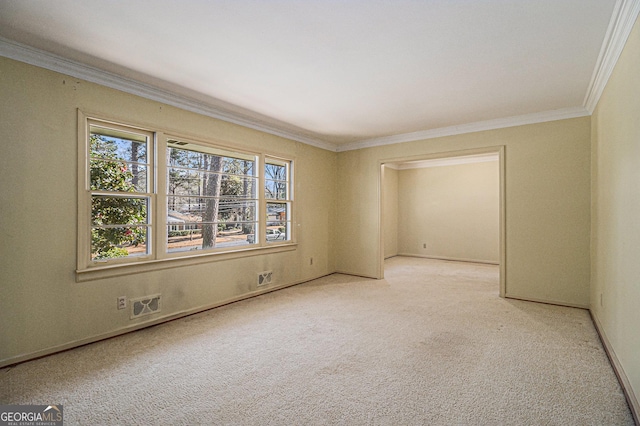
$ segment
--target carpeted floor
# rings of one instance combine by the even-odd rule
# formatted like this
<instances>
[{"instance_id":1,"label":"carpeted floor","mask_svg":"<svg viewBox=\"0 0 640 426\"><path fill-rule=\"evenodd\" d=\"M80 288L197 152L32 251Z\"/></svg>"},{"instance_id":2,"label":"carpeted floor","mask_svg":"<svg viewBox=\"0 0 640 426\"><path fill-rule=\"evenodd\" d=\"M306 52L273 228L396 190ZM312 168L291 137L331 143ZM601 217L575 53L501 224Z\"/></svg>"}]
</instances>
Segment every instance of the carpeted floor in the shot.
<instances>
[{"instance_id":1,"label":"carpeted floor","mask_svg":"<svg viewBox=\"0 0 640 426\"><path fill-rule=\"evenodd\" d=\"M494 266L399 257L386 261L386 280L371 280L338 274L98 343L0 370L0 403L5 404L64 404L65 424L96 425L129 424L298 425L633 425L631 414L586 310L498 298L498 268Z\"/></svg>"}]
</instances>

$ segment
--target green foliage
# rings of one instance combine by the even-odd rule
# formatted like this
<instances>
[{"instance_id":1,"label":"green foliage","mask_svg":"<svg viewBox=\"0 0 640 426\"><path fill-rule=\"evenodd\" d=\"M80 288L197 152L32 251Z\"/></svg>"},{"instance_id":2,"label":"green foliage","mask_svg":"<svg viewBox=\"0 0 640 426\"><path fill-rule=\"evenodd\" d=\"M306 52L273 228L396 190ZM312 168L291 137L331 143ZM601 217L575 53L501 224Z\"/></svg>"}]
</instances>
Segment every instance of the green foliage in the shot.
<instances>
[{"instance_id":1,"label":"green foliage","mask_svg":"<svg viewBox=\"0 0 640 426\"><path fill-rule=\"evenodd\" d=\"M118 247L113 247L106 251L100 252L99 257L95 257L98 259L104 259L113 258L124 257L128 256L128 252L126 249Z\"/></svg>"},{"instance_id":2,"label":"green foliage","mask_svg":"<svg viewBox=\"0 0 640 426\"><path fill-rule=\"evenodd\" d=\"M221 182L221 189L220 194L227 196L243 196L245 189L243 184L243 180L241 177L233 175L224 175Z\"/></svg>"},{"instance_id":3,"label":"green foliage","mask_svg":"<svg viewBox=\"0 0 640 426\"><path fill-rule=\"evenodd\" d=\"M124 225L120 227L105 228L97 227L92 228L91 236L92 258L101 259L128 256L128 252L124 247L135 246L146 241L146 226L130 226L138 224L146 224L146 219L147 208L145 199L123 196L106 196L94 195L92 199L92 221L94 226L109 225ZM91 190L98 191L126 193L136 193L135 183L136 177L123 161L119 161L116 151L117 147L106 138L96 135L91 135L91 147L90 174Z\"/></svg>"}]
</instances>

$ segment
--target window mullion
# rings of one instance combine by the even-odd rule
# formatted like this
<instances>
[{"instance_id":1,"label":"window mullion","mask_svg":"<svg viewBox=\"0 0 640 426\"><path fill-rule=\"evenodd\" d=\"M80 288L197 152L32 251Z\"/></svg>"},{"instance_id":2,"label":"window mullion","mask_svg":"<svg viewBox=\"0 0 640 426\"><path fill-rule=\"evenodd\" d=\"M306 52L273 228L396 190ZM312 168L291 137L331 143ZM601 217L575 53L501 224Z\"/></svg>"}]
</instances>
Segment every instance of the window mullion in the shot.
<instances>
[{"instance_id":1,"label":"window mullion","mask_svg":"<svg viewBox=\"0 0 640 426\"><path fill-rule=\"evenodd\" d=\"M266 159L264 154L259 156L259 164L257 165L258 181L257 197L258 199L259 208L258 229L256 229L255 233L258 237L258 241L261 246L266 244L266 235L267 213L267 204L265 190L266 180L265 171Z\"/></svg>"},{"instance_id":2,"label":"window mullion","mask_svg":"<svg viewBox=\"0 0 640 426\"><path fill-rule=\"evenodd\" d=\"M156 144L154 154L154 165L155 177L154 181L155 189L154 217L155 221L154 242L153 246L158 259L167 257L167 213L168 209L167 198L167 182L168 178L167 155L167 140L165 136L162 132L156 132Z\"/></svg>"}]
</instances>

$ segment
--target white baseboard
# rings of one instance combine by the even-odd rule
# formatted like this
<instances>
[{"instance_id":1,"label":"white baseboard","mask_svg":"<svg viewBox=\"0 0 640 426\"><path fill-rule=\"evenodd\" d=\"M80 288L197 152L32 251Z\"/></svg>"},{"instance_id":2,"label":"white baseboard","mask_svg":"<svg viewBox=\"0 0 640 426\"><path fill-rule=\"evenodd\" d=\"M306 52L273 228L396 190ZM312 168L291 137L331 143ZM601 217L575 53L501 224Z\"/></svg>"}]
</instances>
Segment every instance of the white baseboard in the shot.
<instances>
[{"instance_id":1,"label":"white baseboard","mask_svg":"<svg viewBox=\"0 0 640 426\"><path fill-rule=\"evenodd\" d=\"M412 253L398 253L397 256L413 257L433 259L439 260L456 261L460 262L477 263L499 265L499 261L494 261L478 259L459 258L442 256L424 255Z\"/></svg>"},{"instance_id":2,"label":"white baseboard","mask_svg":"<svg viewBox=\"0 0 640 426\"><path fill-rule=\"evenodd\" d=\"M589 310L589 306L587 305L576 304L567 302L542 299L528 297L515 295L509 293L505 295L505 298L531 302L547 304L552 305L575 308Z\"/></svg>"},{"instance_id":3,"label":"white baseboard","mask_svg":"<svg viewBox=\"0 0 640 426\"><path fill-rule=\"evenodd\" d=\"M640 425L640 405L629 380L612 346L609 341L599 320L593 311L589 310L592 320L601 340L606 353L612 365L614 371L622 388L636 425Z\"/></svg>"}]
</instances>

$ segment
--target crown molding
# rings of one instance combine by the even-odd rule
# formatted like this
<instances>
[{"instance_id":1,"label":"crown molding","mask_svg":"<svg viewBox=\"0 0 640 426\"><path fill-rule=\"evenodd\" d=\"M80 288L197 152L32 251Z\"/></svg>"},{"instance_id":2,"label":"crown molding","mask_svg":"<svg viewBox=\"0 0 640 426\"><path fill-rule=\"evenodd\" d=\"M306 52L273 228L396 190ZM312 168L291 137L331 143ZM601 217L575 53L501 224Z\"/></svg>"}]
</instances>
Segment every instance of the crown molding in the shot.
<instances>
[{"instance_id":1,"label":"crown molding","mask_svg":"<svg viewBox=\"0 0 640 426\"><path fill-rule=\"evenodd\" d=\"M592 77L584 100L583 105L590 114L593 113L608 81L622 52L639 14L640 10L640 0L618 0L615 5L607 31L605 35Z\"/></svg>"},{"instance_id":2,"label":"crown molding","mask_svg":"<svg viewBox=\"0 0 640 426\"><path fill-rule=\"evenodd\" d=\"M590 114L584 107L573 107L564 109L554 110L477 122L441 128L377 138L369 139L339 146L337 150L339 152L366 148L442 137L511 127L587 116Z\"/></svg>"},{"instance_id":3,"label":"crown molding","mask_svg":"<svg viewBox=\"0 0 640 426\"><path fill-rule=\"evenodd\" d=\"M193 99L90 66L4 38L0 36L0 55L8 58L98 84L114 89L189 111L277 136L289 139L330 151L336 151L336 145L328 142L291 131L285 130L264 122L256 120L250 117L227 111Z\"/></svg>"}]
</instances>

